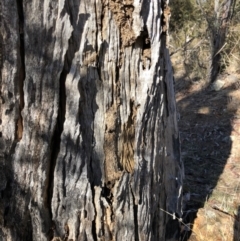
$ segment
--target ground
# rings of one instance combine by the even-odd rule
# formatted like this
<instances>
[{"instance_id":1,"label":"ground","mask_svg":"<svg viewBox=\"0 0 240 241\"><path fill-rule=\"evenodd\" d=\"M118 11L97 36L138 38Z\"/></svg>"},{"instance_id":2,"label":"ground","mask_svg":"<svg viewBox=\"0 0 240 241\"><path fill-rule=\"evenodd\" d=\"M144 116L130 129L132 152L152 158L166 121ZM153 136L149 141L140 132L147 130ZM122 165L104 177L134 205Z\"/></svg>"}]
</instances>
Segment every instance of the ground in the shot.
<instances>
[{"instance_id":1,"label":"ground","mask_svg":"<svg viewBox=\"0 0 240 241\"><path fill-rule=\"evenodd\" d=\"M181 69L177 59L172 59L173 65L175 72L175 79L176 97L179 115L179 127L182 153L182 157L185 167L184 190L184 216L182 226L182 240L199 241L236 241L240 240L240 107L240 73L239 69L235 68L220 75L216 84L207 84L205 80L194 81L187 77Z\"/></svg>"}]
</instances>

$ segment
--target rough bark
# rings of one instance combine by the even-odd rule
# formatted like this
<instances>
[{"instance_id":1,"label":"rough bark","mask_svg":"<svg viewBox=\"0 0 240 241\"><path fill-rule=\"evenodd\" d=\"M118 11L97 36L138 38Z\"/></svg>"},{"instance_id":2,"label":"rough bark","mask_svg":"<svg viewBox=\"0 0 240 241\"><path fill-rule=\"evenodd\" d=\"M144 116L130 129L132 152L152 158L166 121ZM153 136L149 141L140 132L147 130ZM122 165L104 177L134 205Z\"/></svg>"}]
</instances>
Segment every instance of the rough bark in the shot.
<instances>
[{"instance_id":1,"label":"rough bark","mask_svg":"<svg viewBox=\"0 0 240 241\"><path fill-rule=\"evenodd\" d=\"M1 148L0 163L1 192L0 209L0 240L14 241L21 240L50 240L58 237L63 240L177 240L179 225L176 216L181 218L182 165L179 153L179 144L172 70L166 43L169 13L166 1L108 0L42 0L1 0L0 5L1 34L0 39L1 102L0 141Z\"/></svg>"}]
</instances>

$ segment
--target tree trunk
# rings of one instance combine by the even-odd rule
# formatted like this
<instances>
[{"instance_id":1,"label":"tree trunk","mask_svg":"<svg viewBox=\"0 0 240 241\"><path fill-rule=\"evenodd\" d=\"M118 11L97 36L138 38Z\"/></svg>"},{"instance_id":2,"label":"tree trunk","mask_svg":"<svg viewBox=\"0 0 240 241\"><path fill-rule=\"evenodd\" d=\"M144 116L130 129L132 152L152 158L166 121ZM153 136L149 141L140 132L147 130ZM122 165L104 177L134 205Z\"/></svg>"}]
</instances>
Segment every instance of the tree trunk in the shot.
<instances>
[{"instance_id":1,"label":"tree trunk","mask_svg":"<svg viewBox=\"0 0 240 241\"><path fill-rule=\"evenodd\" d=\"M219 1L215 1L215 6L214 10L215 14L214 19L216 21L209 20L208 22L210 30L210 34L211 48L212 51L210 59L209 74L209 78L210 82L214 82L216 79L220 71L221 65L222 50L223 50L225 43L225 41L229 24L233 10L235 0L224 0L222 4L220 6Z\"/></svg>"},{"instance_id":2,"label":"tree trunk","mask_svg":"<svg viewBox=\"0 0 240 241\"><path fill-rule=\"evenodd\" d=\"M1 147L0 158L0 236L2 241L55 240L136 240L140 241L153 240L177 240L179 225L177 218L181 216L182 165L179 153L179 144L172 70L166 43L168 24L170 13L166 1L156 0L151 1L115 0L41 0L1 0L0 5L1 34L0 39L1 100L0 143Z\"/></svg>"}]
</instances>

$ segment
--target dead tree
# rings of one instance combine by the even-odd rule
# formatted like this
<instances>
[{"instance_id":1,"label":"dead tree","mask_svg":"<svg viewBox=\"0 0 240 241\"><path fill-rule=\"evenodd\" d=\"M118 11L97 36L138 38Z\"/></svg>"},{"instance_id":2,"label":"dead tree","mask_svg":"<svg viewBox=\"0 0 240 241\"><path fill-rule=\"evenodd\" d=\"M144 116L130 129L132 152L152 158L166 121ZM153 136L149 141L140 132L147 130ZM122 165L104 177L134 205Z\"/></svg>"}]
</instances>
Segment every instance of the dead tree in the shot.
<instances>
[{"instance_id":1,"label":"dead tree","mask_svg":"<svg viewBox=\"0 0 240 241\"><path fill-rule=\"evenodd\" d=\"M0 143L1 147L0 158L0 239L4 241L57 240L140 240L176 240L179 224L176 217L181 217L182 167L179 152L179 144L172 70L166 42L170 12L166 1L156 0L151 1L115 0L31 0L1 0L0 5L0 69L1 73L0 86Z\"/></svg>"}]
</instances>

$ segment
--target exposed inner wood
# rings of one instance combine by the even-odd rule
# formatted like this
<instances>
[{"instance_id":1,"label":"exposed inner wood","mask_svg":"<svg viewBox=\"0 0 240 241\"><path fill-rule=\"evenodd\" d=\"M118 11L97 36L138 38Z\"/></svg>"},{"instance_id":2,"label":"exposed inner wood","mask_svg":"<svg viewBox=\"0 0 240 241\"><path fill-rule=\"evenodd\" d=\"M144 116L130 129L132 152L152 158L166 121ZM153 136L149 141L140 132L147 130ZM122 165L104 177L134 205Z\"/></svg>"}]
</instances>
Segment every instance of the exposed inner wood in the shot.
<instances>
[{"instance_id":1,"label":"exposed inner wood","mask_svg":"<svg viewBox=\"0 0 240 241\"><path fill-rule=\"evenodd\" d=\"M128 122L123 125L123 141L122 146L123 144L122 152L122 156L121 163L125 171L132 173L134 170L134 162L135 164L134 157L135 135L136 121L137 109L134 104L134 102L132 99L130 102L130 106L131 112L128 118Z\"/></svg>"}]
</instances>

